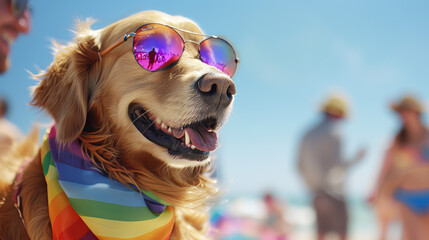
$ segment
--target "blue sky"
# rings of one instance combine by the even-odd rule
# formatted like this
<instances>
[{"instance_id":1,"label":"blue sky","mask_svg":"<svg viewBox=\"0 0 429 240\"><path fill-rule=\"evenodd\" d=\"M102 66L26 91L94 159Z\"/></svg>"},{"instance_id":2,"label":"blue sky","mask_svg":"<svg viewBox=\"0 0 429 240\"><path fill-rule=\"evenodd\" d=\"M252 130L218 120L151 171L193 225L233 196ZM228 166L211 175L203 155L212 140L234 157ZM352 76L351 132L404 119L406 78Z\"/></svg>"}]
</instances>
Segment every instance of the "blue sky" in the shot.
<instances>
[{"instance_id":1,"label":"blue sky","mask_svg":"<svg viewBox=\"0 0 429 240\"><path fill-rule=\"evenodd\" d=\"M53 59L49 44L53 38L65 43L73 38L71 31L75 18L94 17L97 21L93 28L101 28L131 14L146 10L159 10L174 15L185 16L197 22L206 33L225 36L235 45L240 55L241 64L238 72L234 77L238 90L232 115L220 134L219 160L221 173L230 193L256 194L268 188L282 194L291 196L304 193L304 188L295 171L295 160L298 142L304 130L318 121L317 108L323 98L332 91L339 91L346 94L351 104L351 116L345 125L345 152L350 158L360 146L366 146L368 151L366 159L351 171L348 181L348 190L350 194L363 197L372 185L384 151L398 125L396 117L388 108L388 104L406 92L414 93L427 103L429 99L429 27L429 1L307 1L233 1L229 0L207 1L129 1L95 0L55 1L41 0L33 2L33 28L29 35L20 37L13 47L12 66L9 72L0 76L0 93L9 99L11 105L10 120L14 122L26 133L34 122L49 122L39 110L35 110L27 104L31 100L29 87L38 83L30 79L26 70L35 73L47 67Z\"/></svg>"}]
</instances>

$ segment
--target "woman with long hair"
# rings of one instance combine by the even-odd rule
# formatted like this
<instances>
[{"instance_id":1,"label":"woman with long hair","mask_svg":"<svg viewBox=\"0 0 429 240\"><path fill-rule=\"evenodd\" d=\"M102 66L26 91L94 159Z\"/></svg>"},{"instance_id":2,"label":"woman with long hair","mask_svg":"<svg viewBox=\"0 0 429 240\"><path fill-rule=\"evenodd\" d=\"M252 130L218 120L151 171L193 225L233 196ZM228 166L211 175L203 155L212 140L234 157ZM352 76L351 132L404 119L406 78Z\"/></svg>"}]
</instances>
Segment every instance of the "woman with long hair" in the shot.
<instances>
[{"instance_id":1,"label":"woman with long hair","mask_svg":"<svg viewBox=\"0 0 429 240\"><path fill-rule=\"evenodd\" d=\"M409 96L405 96L399 102L392 104L392 108L397 114L401 122L401 126L386 154L380 174L372 198L375 207L381 224L381 239L386 239L387 228L390 222L397 219L401 221L403 228L403 235L402 239L412 240L429 239L429 231L423 231L424 222L429 221L429 132L423 122L423 108L416 98ZM423 176L427 174L428 181ZM426 205L427 209L421 206Z\"/></svg>"}]
</instances>

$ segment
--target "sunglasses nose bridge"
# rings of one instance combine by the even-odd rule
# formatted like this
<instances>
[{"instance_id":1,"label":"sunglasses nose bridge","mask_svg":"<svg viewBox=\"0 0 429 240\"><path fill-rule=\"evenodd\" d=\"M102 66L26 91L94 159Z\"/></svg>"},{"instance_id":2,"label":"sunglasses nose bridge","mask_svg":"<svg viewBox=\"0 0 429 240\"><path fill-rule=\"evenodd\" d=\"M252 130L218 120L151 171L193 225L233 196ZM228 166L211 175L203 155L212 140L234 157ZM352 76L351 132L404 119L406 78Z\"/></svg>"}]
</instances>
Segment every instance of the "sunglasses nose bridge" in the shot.
<instances>
[{"instance_id":1,"label":"sunglasses nose bridge","mask_svg":"<svg viewBox=\"0 0 429 240\"><path fill-rule=\"evenodd\" d=\"M186 47L186 43L189 43L197 46L198 51L200 47L200 42L192 41L194 40L186 40L185 42L184 40L184 44Z\"/></svg>"},{"instance_id":2,"label":"sunglasses nose bridge","mask_svg":"<svg viewBox=\"0 0 429 240\"><path fill-rule=\"evenodd\" d=\"M184 41L185 45L187 43L192 43L198 45L201 43L196 41L190 40L186 40Z\"/></svg>"},{"instance_id":3,"label":"sunglasses nose bridge","mask_svg":"<svg viewBox=\"0 0 429 240\"><path fill-rule=\"evenodd\" d=\"M185 41L184 42L184 47L183 51L187 50L186 49L186 44L189 43L193 45L197 45L197 50L196 48L197 54L194 56L197 57L199 56L200 44L200 42L198 42L191 40L187 40Z\"/></svg>"}]
</instances>

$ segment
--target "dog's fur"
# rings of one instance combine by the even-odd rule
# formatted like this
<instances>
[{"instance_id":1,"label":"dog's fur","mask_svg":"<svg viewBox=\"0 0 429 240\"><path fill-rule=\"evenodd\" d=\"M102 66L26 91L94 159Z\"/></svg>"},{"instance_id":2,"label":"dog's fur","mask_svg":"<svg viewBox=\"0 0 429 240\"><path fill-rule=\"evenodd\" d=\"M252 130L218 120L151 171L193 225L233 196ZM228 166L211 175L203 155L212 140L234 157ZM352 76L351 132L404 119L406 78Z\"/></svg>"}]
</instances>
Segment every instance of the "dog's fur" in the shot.
<instances>
[{"instance_id":1,"label":"dog's fur","mask_svg":"<svg viewBox=\"0 0 429 240\"><path fill-rule=\"evenodd\" d=\"M186 43L186 49L178 63L171 69L153 73L143 69L137 64L131 51L132 41L128 41L109 53L100 60L98 52L110 46L122 38L125 33L132 32L144 23L162 23L195 32L201 32L197 25L188 19L152 11L137 14L117 22L101 30L90 30L90 22L78 24L76 40L66 46L55 44L55 59L46 71L34 76L40 83L35 89L32 104L48 111L56 121L57 140L65 145L78 138L82 144L82 149L96 165L108 173L110 177L118 180L125 184L134 184L155 194L173 206L176 216L172 239L206 239L208 226L207 201L217 193L215 181L209 177L210 159L199 161L191 161L184 159L178 159L168 154L166 149L159 146L144 138L133 125L128 117L128 107L131 102L138 102L152 113L170 126L179 127L199 119L207 118L208 108L192 89L198 79L205 74L226 75L217 69L203 63L198 58L198 45ZM12 196L14 191L11 184L1 186L0 199L5 199L0 209L0 238L9 239L51 239L51 226L48 212L46 186L39 155L24 169L21 194L25 229L13 205ZM209 114L215 114L221 122L226 118L232 105ZM201 41L202 37L195 35L179 32L185 40Z\"/></svg>"}]
</instances>

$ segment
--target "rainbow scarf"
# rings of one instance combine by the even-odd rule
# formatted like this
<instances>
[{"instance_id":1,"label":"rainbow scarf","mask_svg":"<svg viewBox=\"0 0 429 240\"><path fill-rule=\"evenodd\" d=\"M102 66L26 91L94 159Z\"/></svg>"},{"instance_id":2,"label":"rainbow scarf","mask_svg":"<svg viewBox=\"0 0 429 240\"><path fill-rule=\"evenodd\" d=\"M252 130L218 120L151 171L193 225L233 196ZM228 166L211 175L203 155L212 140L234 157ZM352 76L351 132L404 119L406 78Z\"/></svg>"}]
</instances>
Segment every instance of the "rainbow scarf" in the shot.
<instances>
[{"instance_id":1,"label":"rainbow scarf","mask_svg":"<svg viewBox=\"0 0 429 240\"><path fill-rule=\"evenodd\" d=\"M79 239L83 240L96 239L116 240L131 239L151 239L162 240L169 239L174 225L174 214L171 207L152 193L143 190L141 193L109 177L84 159L80 146L77 139L66 147L62 147L55 141L56 129L52 127L47 137L45 135L41 152L43 170L47 184L49 211L53 234L53 239L70 240Z\"/></svg>"}]
</instances>

